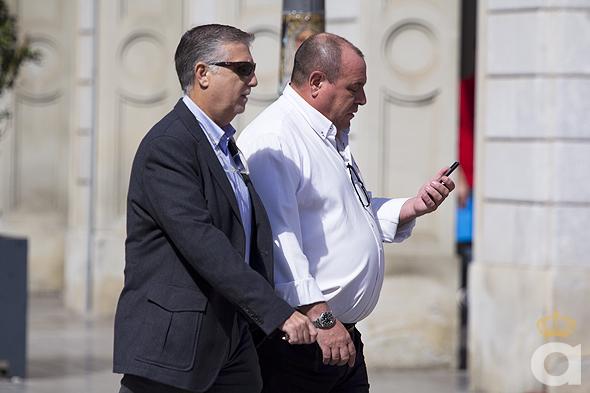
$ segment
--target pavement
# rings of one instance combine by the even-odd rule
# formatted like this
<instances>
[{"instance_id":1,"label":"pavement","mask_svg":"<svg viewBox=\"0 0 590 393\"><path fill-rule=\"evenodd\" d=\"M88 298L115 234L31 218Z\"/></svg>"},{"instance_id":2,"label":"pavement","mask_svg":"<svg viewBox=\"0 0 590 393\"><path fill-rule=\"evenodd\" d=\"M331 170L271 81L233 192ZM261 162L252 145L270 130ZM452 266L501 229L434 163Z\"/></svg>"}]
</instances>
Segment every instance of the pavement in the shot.
<instances>
[{"instance_id":1,"label":"pavement","mask_svg":"<svg viewBox=\"0 0 590 393\"><path fill-rule=\"evenodd\" d=\"M112 359L113 319L91 319L80 316L64 308L58 294L36 295L29 299L29 318L27 378L0 379L0 393L118 393L120 376L111 373ZM393 371L369 370L371 393L461 393L468 392L468 381L465 373L454 370L436 369L432 370L397 370Z\"/></svg>"}]
</instances>

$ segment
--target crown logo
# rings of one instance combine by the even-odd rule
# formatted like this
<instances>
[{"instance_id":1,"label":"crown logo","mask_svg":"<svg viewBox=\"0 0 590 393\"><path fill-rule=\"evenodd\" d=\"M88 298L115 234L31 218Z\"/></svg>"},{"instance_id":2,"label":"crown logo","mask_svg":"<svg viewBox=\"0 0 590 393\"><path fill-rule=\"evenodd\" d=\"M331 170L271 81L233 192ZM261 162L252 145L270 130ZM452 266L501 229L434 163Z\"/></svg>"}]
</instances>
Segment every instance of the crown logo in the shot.
<instances>
[{"instance_id":1,"label":"crown logo","mask_svg":"<svg viewBox=\"0 0 590 393\"><path fill-rule=\"evenodd\" d=\"M576 328L576 320L572 318L566 316L562 316L558 311L554 311L553 315L549 315L541 318L537 321L537 327L540 333L546 338L551 337L567 337L571 335Z\"/></svg>"}]
</instances>

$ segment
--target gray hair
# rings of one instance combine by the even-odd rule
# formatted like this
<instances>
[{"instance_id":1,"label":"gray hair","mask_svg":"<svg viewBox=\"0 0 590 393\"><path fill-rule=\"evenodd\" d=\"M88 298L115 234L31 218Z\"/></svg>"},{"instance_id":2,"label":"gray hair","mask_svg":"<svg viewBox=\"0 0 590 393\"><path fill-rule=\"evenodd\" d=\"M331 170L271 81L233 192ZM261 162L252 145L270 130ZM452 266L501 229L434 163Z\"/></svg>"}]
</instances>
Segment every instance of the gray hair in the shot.
<instances>
[{"instance_id":1,"label":"gray hair","mask_svg":"<svg viewBox=\"0 0 590 393\"><path fill-rule=\"evenodd\" d=\"M253 35L231 26L216 24L210 24L195 27L184 33L179 43L175 53L175 64L177 73L181 87L185 94L189 93L193 86L194 80L194 68L199 61L208 64L225 60L219 58L223 56L223 45L230 43L241 43L249 47L254 38Z\"/></svg>"},{"instance_id":2,"label":"gray hair","mask_svg":"<svg viewBox=\"0 0 590 393\"><path fill-rule=\"evenodd\" d=\"M295 53L293 70L291 78L291 83L296 86L300 86L304 84L312 72L317 71L323 72L330 83L334 83L340 76L342 59L342 48L346 46L353 50L362 58L364 58L362 51L344 38L334 34L326 33L321 33L313 35L304 41Z\"/></svg>"}]
</instances>

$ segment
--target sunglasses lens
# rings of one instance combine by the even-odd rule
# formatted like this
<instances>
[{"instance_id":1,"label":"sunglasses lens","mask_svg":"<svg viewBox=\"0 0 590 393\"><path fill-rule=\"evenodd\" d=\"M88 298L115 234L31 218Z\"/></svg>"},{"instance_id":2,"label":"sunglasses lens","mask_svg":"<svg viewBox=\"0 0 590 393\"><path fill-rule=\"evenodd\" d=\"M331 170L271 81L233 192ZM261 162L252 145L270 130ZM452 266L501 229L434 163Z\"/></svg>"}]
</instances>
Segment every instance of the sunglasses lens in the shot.
<instances>
[{"instance_id":1,"label":"sunglasses lens","mask_svg":"<svg viewBox=\"0 0 590 393\"><path fill-rule=\"evenodd\" d=\"M211 65L229 68L234 72L241 77L250 77L254 73L256 65L255 63L247 62L219 62L217 63L212 63Z\"/></svg>"},{"instance_id":2,"label":"sunglasses lens","mask_svg":"<svg viewBox=\"0 0 590 393\"><path fill-rule=\"evenodd\" d=\"M254 71L255 67L252 63L245 62L240 64L236 67L236 72L241 76L246 77L250 76Z\"/></svg>"}]
</instances>

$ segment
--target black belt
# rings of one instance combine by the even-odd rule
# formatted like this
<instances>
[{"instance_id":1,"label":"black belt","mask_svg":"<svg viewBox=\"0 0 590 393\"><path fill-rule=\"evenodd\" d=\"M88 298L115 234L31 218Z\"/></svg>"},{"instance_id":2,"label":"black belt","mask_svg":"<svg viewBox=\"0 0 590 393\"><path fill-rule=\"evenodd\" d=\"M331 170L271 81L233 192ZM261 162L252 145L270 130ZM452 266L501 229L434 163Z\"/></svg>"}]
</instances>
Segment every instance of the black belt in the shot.
<instances>
[{"instance_id":1,"label":"black belt","mask_svg":"<svg viewBox=\"0 0 590 393\"><path fill-rule=\"evenodd\" d=\"M355 328L356 324L354 323L343 323L343 325L346 329L347 331L352 332Z\"/></svg>"}]
</instances>

